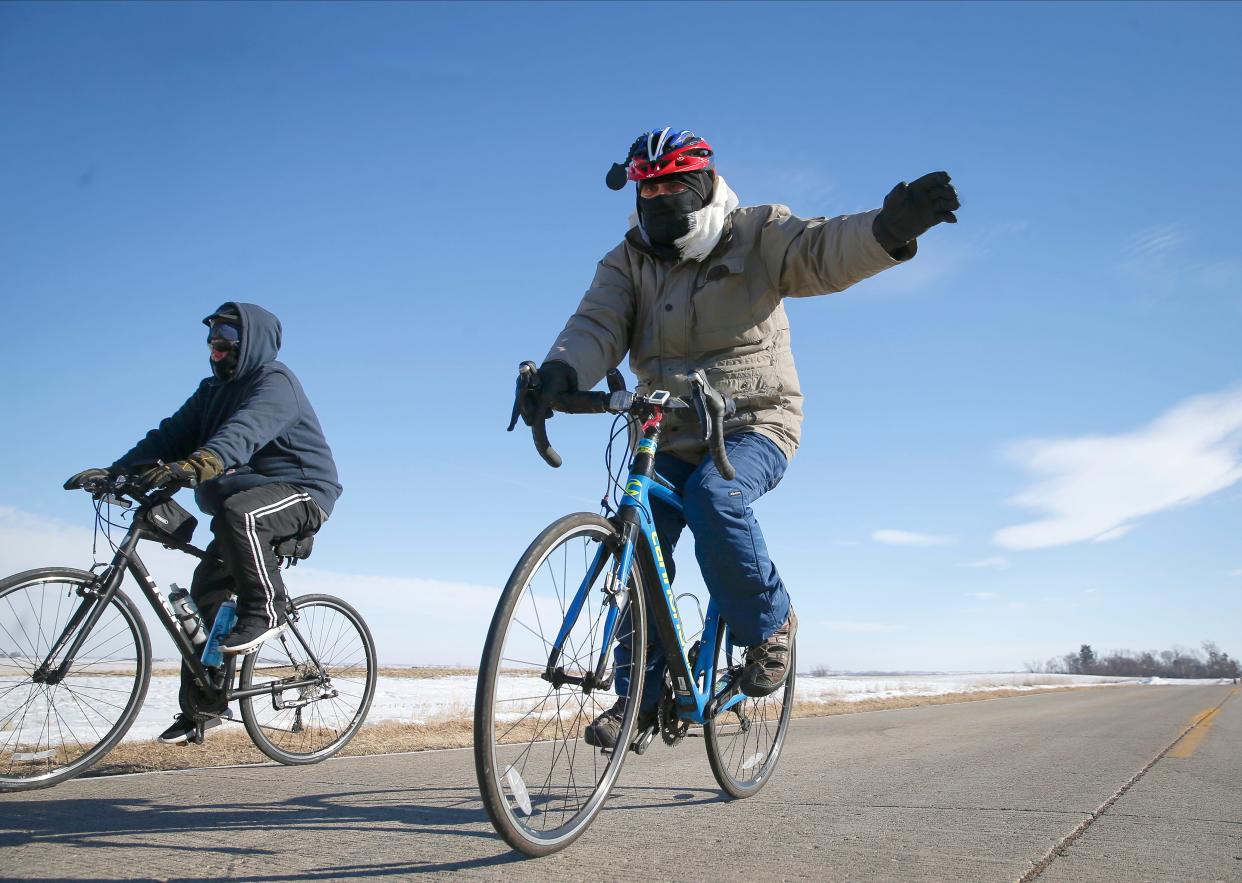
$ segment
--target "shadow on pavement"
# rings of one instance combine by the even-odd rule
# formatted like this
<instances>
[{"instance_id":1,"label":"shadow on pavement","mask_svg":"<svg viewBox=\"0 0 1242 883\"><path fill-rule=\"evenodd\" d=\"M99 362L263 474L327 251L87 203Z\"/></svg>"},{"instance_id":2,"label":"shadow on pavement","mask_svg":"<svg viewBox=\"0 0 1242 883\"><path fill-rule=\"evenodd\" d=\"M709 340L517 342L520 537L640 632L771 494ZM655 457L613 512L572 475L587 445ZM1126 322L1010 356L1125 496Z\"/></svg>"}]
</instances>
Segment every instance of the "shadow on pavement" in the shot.
<instances>
[{"instance_id":1,"label":"shadow on pavement","mask_svg":"<svg viewBox=\"0 0 1242 883\"><path fill-rule=\"evenodd\" d=\"M218 841L231 830L264 831L286 835L296 832L373 831L378 826L390 826L398 834L403 828L434 828L439 832L485 837L490 831L445 831L445 827L486 824L486 817L474 788L411 788L356 789L303 795L266 802L238 802L225 799L193 806L151 798L80 798L33 800L9 803L0 826L0 848L47 840L63 844L87 846L106 845L123 837L125 847L134 847L133 836L212 832L218 835L204 844L200 836L188 836L183 842L162 839L151 846L159 849L230 852L230 847Z\"/></svg>"},{"instance_id":2,"label":"shadow on pavement","mask_svg":"<svg viewBox=\"0 0 1242 883\"><path fill-rule=\"evenodd\" d=\"M355 788L276 799L266 802L228 800L186 806L183 798L118 797L41 799L8 802L0 824L0 849L41 844L96 851L127 850L201 853L206 864L213 858L272 860L266 873L246 874L246 866L234 867L232 881L317 880L453 872L525 861L494 833L475 787L431 787L416 788ZM489 842L500 854L450 861L409 860L331 866L333 836L385 835L384 857L391 858L403 835L461 836ZM727 798L715 790L620 785L613 792L597 824L605 820L609 812L666 807L672 809L719 802ZM308 840L317 846L309 867L290 867L289 852ZM245 844L233 844L232 832L244 833ZM418 841L409 842L413 852Z\"/></svg>"}]
</instances>

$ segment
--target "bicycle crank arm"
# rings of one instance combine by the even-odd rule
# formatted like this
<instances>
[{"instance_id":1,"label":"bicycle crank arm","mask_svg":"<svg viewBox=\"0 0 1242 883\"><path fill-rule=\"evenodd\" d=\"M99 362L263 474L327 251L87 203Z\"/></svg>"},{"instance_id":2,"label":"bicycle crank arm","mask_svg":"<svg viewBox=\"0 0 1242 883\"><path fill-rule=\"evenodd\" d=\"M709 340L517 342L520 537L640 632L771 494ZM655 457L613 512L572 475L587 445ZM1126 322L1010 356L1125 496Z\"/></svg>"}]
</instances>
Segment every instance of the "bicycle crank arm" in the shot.
<instances>
[{"instance_id":1,"label":"bicycle crank arm","mask_svg":"<svg viewBox=\"0 0 1242 883\"><path fill-rule=\"evenodd\" d=\"M704 717L709 720L715 717L735 698L741 694L740 679L734 679L726 689L709 701L705 709Z\"/></svg>"},{"instance_id":2,"label":"bicycle crank arm","mask_svg":"<svg viewBox=\"0 0 1242 883\"><path fill-rule=\"evenodd\" d=\"M645 753L653 742L657 731L657 727L650 727L642 732L636 740L632 744L630 749L640 756Z\"/></svg>"}]
</instances>

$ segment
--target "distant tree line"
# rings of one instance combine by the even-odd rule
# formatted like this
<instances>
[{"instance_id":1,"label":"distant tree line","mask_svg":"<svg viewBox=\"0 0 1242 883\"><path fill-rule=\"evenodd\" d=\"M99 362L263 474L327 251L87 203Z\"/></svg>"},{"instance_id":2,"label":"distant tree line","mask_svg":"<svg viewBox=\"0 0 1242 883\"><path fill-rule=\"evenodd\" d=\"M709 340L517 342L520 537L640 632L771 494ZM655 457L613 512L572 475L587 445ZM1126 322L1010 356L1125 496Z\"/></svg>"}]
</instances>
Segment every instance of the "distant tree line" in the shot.
<instances>
[{"instance_id":1,"label":"distant tree line","mask_svg":"<svg viewBox=\"0 0 1242 883\"><path fill-rule=\"evenodd\" d=\"M1098 655L1089 644L1083 644L1078 652L1052 658L1045 663L1027 663L1027 670L1034 672L1132 677L1207 678L1242 678L1242 664L1221 651L1214 642L1204 642L1201 653L1178 648L1171 650L1134 653L1128 650L1115 651L1103 656Z\"/></svg>"}]
</instances>

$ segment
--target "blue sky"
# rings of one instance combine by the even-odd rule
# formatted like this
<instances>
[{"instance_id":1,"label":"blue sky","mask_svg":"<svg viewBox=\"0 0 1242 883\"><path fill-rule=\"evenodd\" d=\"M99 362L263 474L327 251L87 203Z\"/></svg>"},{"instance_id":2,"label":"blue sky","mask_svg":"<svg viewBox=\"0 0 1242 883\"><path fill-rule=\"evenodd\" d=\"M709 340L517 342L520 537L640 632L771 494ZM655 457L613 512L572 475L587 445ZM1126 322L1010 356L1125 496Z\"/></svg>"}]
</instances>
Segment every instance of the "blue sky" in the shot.
<instances>
[{"instance_id":1,"label":"blue sky","mask_svg":"<svg viewBox=\"0 0 1242 883\"><path fill-rule=\"evenodd\" d=\"M89 505L58 487L73 470L109 461L184 400L208 366L199 319L224 299L260 302L284 321L284 360L302 377L338 459L346 494L293 588L333 588L359 603L388 661L476 663L489 608L519 553L544 524L565 511L594 508L603 487L604 418L558 418L550 428L567 466L549 471L520 434L504 435L516 364L543 354L591 279L596 261L622 237L633 196L606 190L602 176L640 130L664 124L705 134L742 204L783 202L805 217L873 209L896 181L947 168L964 197L960 223L925 235L917 259L842 294L789 305L807 412L803 445L780 488L756 509L800 613L800 663L846 669L1007 669L1077 648L1162 648L1213 639L1237 655L1242 614L1242 260L1237 243L1242 7L1235 4L273 4L1 4L0 12L0 292L4 305L4 476L0 481L0 566L89 563ZM187 579L183 563L155 556L157 577Z\"/></svg>"}]
</instances>

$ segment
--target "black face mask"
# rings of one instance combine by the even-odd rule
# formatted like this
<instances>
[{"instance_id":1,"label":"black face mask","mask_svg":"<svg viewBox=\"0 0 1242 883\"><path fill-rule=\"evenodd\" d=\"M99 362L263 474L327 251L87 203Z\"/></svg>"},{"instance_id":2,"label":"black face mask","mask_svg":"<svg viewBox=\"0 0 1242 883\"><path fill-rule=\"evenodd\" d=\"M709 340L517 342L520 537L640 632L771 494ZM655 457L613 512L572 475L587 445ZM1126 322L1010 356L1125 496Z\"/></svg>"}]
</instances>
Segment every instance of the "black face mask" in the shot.
<instances>
[{"instance_id":1,"label":"black face mask","mask_svg":"<svg viewBox=\"0 0 1242 883\"><path fill-rule=\"evenodd\" d=\"M714 180L707 172L694 172L676 176L669 176L669 180L681 180L688 188L680 193L649 198L637 197L638 213L644 229L653 246L668 248L673 248L676 240L686 235L690 230L690 215L706 206L711 198Z\"/></svg>"},{"instance_id":2,"label":"black face mask","mask_svg":"<svg viewBox=\"0 0 1242 883\"><path fill-rule=\"evenodd\" d=\"M690 229L690 215L704 206L700 196L689 190L679 193L659 196L651 198L639 198L639 214L648 237L654 245L672 246L676 240L686 235Z\"/></svg>"},{"instance_id":3,"label":"black face mask","mask_svg":"<svg viewBox=\"0 0 1242 883\"><path fill-rule=\"evenodd\" d=\"M210 363L213 374L218 380L225 381L232 379L237 367L239 359L239 347L234 345L228 355L218 361L212 360Z\"/></svg>"}]
</instances>

